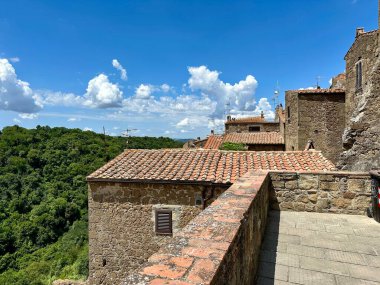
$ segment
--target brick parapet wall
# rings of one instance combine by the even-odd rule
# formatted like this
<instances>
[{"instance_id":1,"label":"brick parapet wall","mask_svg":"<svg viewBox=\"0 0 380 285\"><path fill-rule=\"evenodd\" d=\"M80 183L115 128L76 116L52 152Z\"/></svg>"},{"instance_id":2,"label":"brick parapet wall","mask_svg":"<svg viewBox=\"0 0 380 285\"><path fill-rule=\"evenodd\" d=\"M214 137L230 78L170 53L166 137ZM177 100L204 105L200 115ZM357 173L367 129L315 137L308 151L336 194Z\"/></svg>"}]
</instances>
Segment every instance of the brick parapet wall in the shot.
<instances>
[{"instance_id":1,"label":"brick parapet wall","mask_svg":"<svg viewBox=\"0 0 380 285\"><path fill-rule=\"evenodd\" d=\"M270 200L271 208L281 210L320 212L352 214L362 215L366 214L370 203L371 189L371 180L368 173L360 172L287 172L275 171L270 173L273 189L270 196Z\"/></svg>"},{"instance_id":2,"label":"brick parapet wall","mask_svg":"<svg viewBox=\"0 0 380 285\"><path fill-rule=\"evenodd\" d=\"M258 262L258 258L261 242L265 228L269 201L270 178L266 172L256 172L247 174L236 182L205 210L196 217L170 241L157 252L149 258L147 263L133 274L128 276L123 284L156 284L176 284L180 285L193 284L253 284Z\"/></svg>"}]
</instances>

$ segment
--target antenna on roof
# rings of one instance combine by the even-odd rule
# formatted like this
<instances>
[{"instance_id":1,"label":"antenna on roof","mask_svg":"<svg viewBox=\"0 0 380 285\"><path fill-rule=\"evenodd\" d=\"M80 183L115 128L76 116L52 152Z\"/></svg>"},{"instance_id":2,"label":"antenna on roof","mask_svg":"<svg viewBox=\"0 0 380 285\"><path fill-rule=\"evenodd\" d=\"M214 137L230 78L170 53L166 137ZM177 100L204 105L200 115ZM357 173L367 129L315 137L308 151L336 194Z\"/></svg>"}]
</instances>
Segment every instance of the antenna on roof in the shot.
<instances>
[{"instance_id":1,"label":"antenna on roof","mask_svg":"<svg viewBox=\"0 0 380 285\"><path fill-rule=\"evenodd\" d=\"M231 109L231 104L229 100L225 105L225 112L226 112L225 116L226 116L230 115Z\"/></svg>"},{"instance_id":2,"label":"antenna on roof","mask_svg":"<svg viewBox=\"0 0 380 285\"><path fill-rule=\"evenodd\" d=\"M130 148L129 147L129 141L130 133L134 131L136 131L139 129L127 129L123 131L122 136L125 137L126 137L126 149Z\"/></svg>"},{"instance_id":3,"label":"antenna on roof","mask_svg":"<svg viewBox=\"0 0 380 285\"><path fill-rule=\"evenodd\" d=\"M275 109L278 103L278 98L280 91L279 83L278 80L276 83L276 87L275 88L273 97L272 98L274 107Z\"/></svg>"},{"instance_id":4,"label":"antenna on roof","mask_svg":"<svg viewBox=\"0 0 380 285\"><path fill-rule=\"evenodd\" d=\"M316 79L317 80L316 89L320 89L321 88L320 83L322 78L325 78L321 76L317 76Z\"/></svg>"}]
</instances>

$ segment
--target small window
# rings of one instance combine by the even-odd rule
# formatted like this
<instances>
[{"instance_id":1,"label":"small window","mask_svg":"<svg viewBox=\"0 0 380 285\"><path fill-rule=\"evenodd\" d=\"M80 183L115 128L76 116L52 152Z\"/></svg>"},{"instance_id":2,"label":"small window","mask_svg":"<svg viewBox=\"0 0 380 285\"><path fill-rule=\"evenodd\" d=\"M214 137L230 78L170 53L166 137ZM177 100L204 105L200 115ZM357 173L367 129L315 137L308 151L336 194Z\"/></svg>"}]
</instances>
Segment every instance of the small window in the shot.
<instances>
[{"instance_id":1,"label":"small window","mask_svg":"<svg viewBox=\"0 0 380 285\"><path fill-rule=\"evenodd\" d=\"M201 195L200 194L196 194L195 197L195 205L198 206L202 206L203 204L203 199Z\"/></svg>"},{"instance_id":2,"label":"small window","mask_svg":"<svg viewBox=\"0 0 380 285\"><path fill-rule=\"evenodd\" d=\"M356 64L356 90L360 90L362 87L362 62L360 59Z\"/></svg>"},{"instance_id":3,"label":"small window","mask_svg":"<svg viewBox=\"0 0 380 285\"><path fill-rule=\"evenodd\" d=\"M250 126L249 128L249 132L260 132L260 126Z\"/></svg>"},{"instance_id":4,"label":"small window","mask_svg":"<svg viewBox=\"0 0 380 285\"><path fill-rule=\"evenodd\" d=\"M287 111L288 123L290 122L290 107L287 107Z\"/></svg>"},{"instance_id":5,"label":"small window","mask_svg":"<svg viewBox=\"0 0 380 285\"><path fill-rule=\"evenodd\" d=\"M163 235L171 235L173 231L172 230L172 212L171 210L159 209L161 210L156 210L155 221L155 226L156 234Z\"/></svg>"}]
</instances>

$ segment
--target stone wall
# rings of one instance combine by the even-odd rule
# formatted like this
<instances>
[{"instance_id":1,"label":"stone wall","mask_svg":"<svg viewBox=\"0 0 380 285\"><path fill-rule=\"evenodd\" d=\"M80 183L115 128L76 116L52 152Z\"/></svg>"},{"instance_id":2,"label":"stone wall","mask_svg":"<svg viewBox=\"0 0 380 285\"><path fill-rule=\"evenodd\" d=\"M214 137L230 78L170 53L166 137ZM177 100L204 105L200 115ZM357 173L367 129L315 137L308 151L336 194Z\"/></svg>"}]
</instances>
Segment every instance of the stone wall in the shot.
<instances>
[{"instance_id":1,"label":"stone wall","mask_svg":"<svg viewBox=\"0 0 380 285\"><path fill-rule=\"evenodd\" d=\"M335 164L338 160L340 154L343 150L342 143L342 135L344 130L345 120L345 94L342 93L332 94L301 94L297 97L299 101L298 106L298 142L299 150L303 150L309 140L312 140L316 150L322 151L323 155Z\"/></svg>"},{"instance_id":2,"label":"stone wall","mask_svg":"<svg viewBox=\"0 0 380 285\"><path fill-rule=\"evenodd\" d=\"M375 53L377 46L377 33L366 33L362 34L358 34L352 46L347 53L345 57L346 65L346 107L347 127L349 127L351 123L350 119L352 118L354 112L359 108L364 95L370 87L370 77L376 62L375 57ZM356 65L359 60L362 62L362 69L363 81L362 88L357 90L356 87Z\"/></svg>"},{"instance_id":3,"label":"stone wall","mask_svg":"<svg viewBox=\"0 0 380 285\"><path fill-rule=\"evenodd\" d=\"M120 284L122 278L145 262L158 248L173 237L156 235L154 227L154 211L158 206L173 209L173 229L174 233L182 228L203 209L199 206L195 206L196 197L209 197L213 191L215 196L206 203L209 204L229 186L222 187L165 183L158 184L134 183L97 182L89 182L89 284Z\"/></svg>"},{"instance_id":4,"label":"stone wall","mask_svg":"<svg viewBox=\"0 0 380 285\"><path fill-rule=\"evenodd\" d=\"M278 122L257 123L241 123L235 122L237 123L231 123L231 121L227 124L225 124L225 133L241 132L244 133L249 132L249 127L260 127L260 131L263 132L279 132L280 130L280 126Z\"/></svg>"},{"instance_id":5,"label":"stone wall","mask_svg":"<svg viewBox=\"0 0 380 285\"><path fill-rule=\"evenodd\" d=\"M267 217L270 182L270 178L266 172L250 172L241 178L225 192L212 204L195 218L182 230L176 234L172 241L161 248L156 254L152 255L146 263L134 273L126 277L125 285L137 284L141 285L148 284L192 284L239 285L254 284L262 238L264 233Z\"/></svg>"},{"instance_id":6,"label":"stone wall","mask_svg":"<svg viewBox=\"0 0 380 285\"><path fill-rule=\"evenodd\" d=\"M371 181L368 173L341 172L272 172L270 174L273 186L270 200L272 209L298 211L321 212L352 214L363 215L367 213L367 209L370 203L371 187Z\"/></svg>"},{"instance_id":7,"label":"stone wall","mask_svg":"<svg viewBox=\"0 0 380 285\"><path fill-rule=\"evenodd\" d=\"M298 91L286 91L285 96L286 107L285 108L285 118L286 122L285 131L285 145L287 151L299 150L298 141ZM301 148L303 147L305 146L301 146Z\"/></svg>"},{"instance_id":8,"label":"stone wall","mask_svg":"<svg viewBox=\"0 0 380 285\"><path fill-rule=\"evenodd\" d=\"M359 35L346 57L347 87L347 100L346 119L347 123L343 138L343 142L345 149L341 156L338 167L344 170L363 171L380 168L380 69L380 34L375 32ZM363 62L363 87L360 91L355 89L355 65L360 57Z\"/></svg>"}]
</instances>

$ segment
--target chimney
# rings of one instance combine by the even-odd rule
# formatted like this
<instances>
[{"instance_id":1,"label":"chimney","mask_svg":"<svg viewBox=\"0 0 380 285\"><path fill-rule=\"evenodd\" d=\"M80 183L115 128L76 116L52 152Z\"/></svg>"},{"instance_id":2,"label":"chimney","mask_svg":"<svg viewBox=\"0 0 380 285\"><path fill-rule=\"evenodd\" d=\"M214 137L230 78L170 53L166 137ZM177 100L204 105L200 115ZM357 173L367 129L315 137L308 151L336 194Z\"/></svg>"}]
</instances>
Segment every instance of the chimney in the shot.
<instances>
[{"instance_id":1,"label":"chimney","mask_svg":"<svg viewBox=\"0 0 380 285\"><path fill-rule=\"evenodd\" d=\"M197 140L200 141L202 139L199 137L197 137Z\"/></svg>"},{"instance_id":2,"label":"chimney","mask_svg":"<svg viewBox=\"0 0 380 285\"><path fill-rule=\"evenodd\" d=\"M211 130L211 135L214 135L214 130Z\"/></svg>"},{"instance_id":3,"label":"chimney","mask_svg":"<svg viewBox=\"0 0 380 285\"><path fill-rule=\"evenodd\" d=\"M365 32L363 27L360 27L356 29L356 37L357 37L362 34L364 34L364 32Z\"/></svg>"},{"instance_id":4,"label":"chimney","mask_svg":"<svg viewBox=\"0 0 380 285\"><path fill-rule=\"evenodd\" d=\"M265 112L261 111L261 118L264 119L264 113Z\"/></svg>"},{"instance_id":5,"label":"chimney","mask_svg":"<svg viewBox=\"0 0 380 285\"><path fill-rule=\"evenodd\" d=\"M231 121L231 116L229 114L227 117L227 121Z\"/></svg>"}]
</instances>

